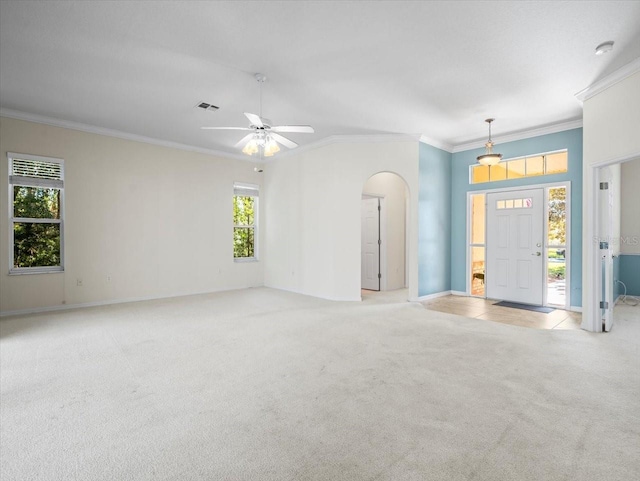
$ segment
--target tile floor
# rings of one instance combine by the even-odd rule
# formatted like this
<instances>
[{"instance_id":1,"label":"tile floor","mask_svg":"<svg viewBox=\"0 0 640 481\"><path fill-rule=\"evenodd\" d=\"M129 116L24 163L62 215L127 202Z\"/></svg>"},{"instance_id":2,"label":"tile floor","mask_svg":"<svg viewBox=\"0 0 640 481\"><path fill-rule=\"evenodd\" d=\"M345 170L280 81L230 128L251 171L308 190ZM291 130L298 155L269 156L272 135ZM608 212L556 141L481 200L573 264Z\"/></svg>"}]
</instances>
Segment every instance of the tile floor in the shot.
<instances>
[{"instance_id":1,"label":"tile floor","mask_svg":"<svg viewBox=\"0 0 640 481\"><path fill-rule=\"evenodd\" d=\"M422 302L423 306L430 310L454 314L462 316L539 329L580 329L581 313L574 312L557 309L548 314L493 305L498 301L479 298L448 295L431 300Z\"/></svg>"}]
</instances>

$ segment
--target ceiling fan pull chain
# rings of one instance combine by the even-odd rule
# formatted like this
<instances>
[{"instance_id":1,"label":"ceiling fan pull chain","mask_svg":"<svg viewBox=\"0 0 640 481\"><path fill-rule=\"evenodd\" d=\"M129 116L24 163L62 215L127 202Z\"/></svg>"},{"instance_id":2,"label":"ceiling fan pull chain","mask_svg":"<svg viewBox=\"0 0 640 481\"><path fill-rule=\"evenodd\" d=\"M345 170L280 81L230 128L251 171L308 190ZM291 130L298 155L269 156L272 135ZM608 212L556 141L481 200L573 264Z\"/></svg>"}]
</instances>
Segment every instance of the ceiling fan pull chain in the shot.
<instances>
[{"instance_id":1,"label":"ceiling fan pull chain","mask_svg":"<svg viewBox=\"0 0 640 481\"><path fill-rule=\"evenodd\" d=\"M262 116L262 88L263 82L261 81L259 81L260 85L259 89L260 101L260 110L259 114L261 118Z\"/></svg>"}]
</instances>

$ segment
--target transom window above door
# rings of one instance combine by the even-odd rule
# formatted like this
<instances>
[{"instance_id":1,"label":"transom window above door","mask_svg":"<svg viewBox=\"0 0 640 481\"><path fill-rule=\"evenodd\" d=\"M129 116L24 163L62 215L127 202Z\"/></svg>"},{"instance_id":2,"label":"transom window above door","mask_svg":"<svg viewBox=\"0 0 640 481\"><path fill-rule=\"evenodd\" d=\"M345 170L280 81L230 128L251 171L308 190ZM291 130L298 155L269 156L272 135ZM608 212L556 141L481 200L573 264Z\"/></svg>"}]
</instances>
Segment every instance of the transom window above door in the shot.
<instances>
[{"instance_id":1,"label":"transom window above door","mask_svg":"<svg viewBox=\"0 0 640 481\"><path fill-rule=\"evenodd\" d=\"M506 160L492 166L475 164L470 166L470 183L474 184L510 180L529 177L540 176L563 173L568 172L568 151L564 151L554 152Z\"/></svg>"}]
</instances>

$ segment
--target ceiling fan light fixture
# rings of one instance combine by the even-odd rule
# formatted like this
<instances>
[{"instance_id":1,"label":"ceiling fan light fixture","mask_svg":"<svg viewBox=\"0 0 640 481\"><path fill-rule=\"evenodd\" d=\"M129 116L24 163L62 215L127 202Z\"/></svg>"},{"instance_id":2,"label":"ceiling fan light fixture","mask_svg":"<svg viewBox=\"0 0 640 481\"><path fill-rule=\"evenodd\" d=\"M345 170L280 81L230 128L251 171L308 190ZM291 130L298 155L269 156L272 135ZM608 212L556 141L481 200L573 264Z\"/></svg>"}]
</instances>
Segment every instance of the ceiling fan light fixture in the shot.
<instances>
[{"instance_id":1,"label":"ceiling fan light fixture","mask_svg":"<svg viewBox=\"0 0 640 481\"><path fill-rule=\"evenodd\" d=\"M485 145L486 153L477 157L477 161L482 165L495 165L499 163L502 158L502 154L492 152L494 144L491 138L491 124L495 119L491 118L485 120L489 125L489 139Z\"/></svg>"},{"instance_id":2,"label":"ceiling fan light fixture","mask_svg":"<svg viewBox=\"0 0 640 481\"><path fill-rule=\"evenodd\" d=\"M242 150L242 152L248 155L252 155L258 152L259 150L259 145L255 137L252 137Z\"/></svg>"},{"instance_id":3,"label":"ceiling fan light fixture","mask_svg":"<svg viewBox=\"0 0 640 481\"><path fill-rule=\"evenodd\" d=\"M259 115L247 112L244 113L250 123L248 127L220 127L216 126L208 127L200 127L206 130L238 130L251 132L242 139L236 144L236 149L242 146L242 152L247 155L259 154L260 157L269 157L280 151L280 144L290 149L296 148L298 144L290 139L282 135L283 132L304 133L314 133L314 129L308 125L278 125L274 126L271 120L262 117L262 85L266 80L266 76L257 72L254 76L260 86L260 106Z\"/></svg>"},{"instance_id":4,"label":"ceiling fan light fixture","mask_svg":"<svg viewBox=\"0 0 640 481\"><path fill-rule=\"evenodd\" d=\"M268 137L264 146L264 156L267 157L273 156L276 153L280 151L280 148L277 143L273 138L269 137Z\"/></svg>"}]
</instances>

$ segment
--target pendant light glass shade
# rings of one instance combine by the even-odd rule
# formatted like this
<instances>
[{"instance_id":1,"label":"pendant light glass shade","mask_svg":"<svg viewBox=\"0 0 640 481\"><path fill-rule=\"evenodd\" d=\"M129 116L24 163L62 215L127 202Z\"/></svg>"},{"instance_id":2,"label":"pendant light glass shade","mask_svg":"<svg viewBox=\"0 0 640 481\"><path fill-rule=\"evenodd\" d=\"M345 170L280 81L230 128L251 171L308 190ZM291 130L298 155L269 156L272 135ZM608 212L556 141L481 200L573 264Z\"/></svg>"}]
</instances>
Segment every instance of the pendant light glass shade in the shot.
<instances>
[{"instance_id":1,"label":"pendant light glass shade","mask_svg":"<svg viewBox=\"0 0 640 481\"><path fill-rule=\"evenodd\" d=\"M489 125L489 139L485 145L486 153L477 157L477 161L482 165L495 165L499 163L502 158L502 154L492 152L494 144L491 139L491 123L496 119L487 119L485 120Z\"/></svg>"},{"instance_id":2,"label":"pendant light glass shade","mask_svg":"<svg viewBox=\"0 0 640 481\"><path fill-rule=\"evenodd\" d=\"M269 136L267 136L267 140L264 147L264 156L267 157L273 156L276 153L280 151L280 149L278 145L274 139Z\"/></svg>"},{"instance_id":3,"label":"pendant light glass shade","mask_svg":"<svg viewBox=\"0 0 640 481\"><path fill-rule=\"evenodd\" d=\"M252 155L258 152L259 150L259 146L257 141L255 137L252 137L242 150L242 152L248 155Z\"/></svg>"},{"instance_id":4,"label":"pendant light glass shade","mask_svg":"<svg viewBox=\"0 0 640 481\"><path fill-rule=\"evenodd\" d=\"M250 155L260 153L266 157L270 157L281 150L276 141L270 136L263 133L255 133L251 139L247 143L242 150L243 153Z\"/></svg>"}]
</instances>

